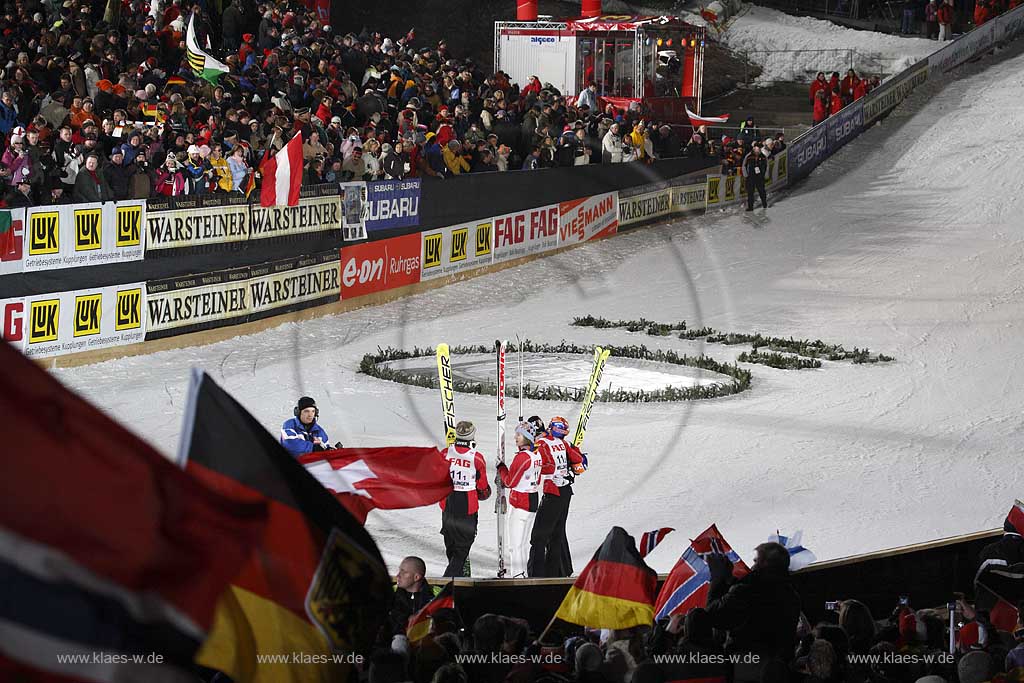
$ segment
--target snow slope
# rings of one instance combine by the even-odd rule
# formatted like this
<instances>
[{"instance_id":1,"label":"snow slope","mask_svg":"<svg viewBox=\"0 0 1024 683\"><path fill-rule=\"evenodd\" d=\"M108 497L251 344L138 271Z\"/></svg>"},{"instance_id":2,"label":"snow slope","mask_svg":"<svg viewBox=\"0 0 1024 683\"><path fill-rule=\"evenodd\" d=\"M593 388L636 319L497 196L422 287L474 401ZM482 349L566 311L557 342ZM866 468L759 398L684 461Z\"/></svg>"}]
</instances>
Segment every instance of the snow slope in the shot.
<instances>
[{"instance_id":1,"label":"snow slope","mask_svg":"<svg viewBox=\"0 0 1024 683\"><path fill-rule=\"evenodd\" d=\"M804 529L804 544L825 559L997 526L1024 486L1019 457L1024 444L1024 363L1019 352L1024 301L1024 194L1023 137L1004 133L1024 126L1019 94L1024 83L1024 58L1019 47L992 62L987 72L964 76L922 105L923 94L848 146L769 210L767 222L749 222L736 209L632 233L389 304L278 328L215 344L57 371L57 375L170 454L177 445L190 365L203 366L274 432L301 394L316 396L329 435L350 445L435 444L442 438L437 392L380 381L355 373L362 355L381 346L484 343L521 333L539 341L634 343L698 353L700 343L569 326L573 314L689 322L723 329L820 338L895 355L895 364L867 366L828 362L821 370L785 371L755 366L752 390L725 399L671 404L597 404L585 444L593 467L579 481L570 514L569 535L576 567L580 569L613 524L634 533L666 525L679 529L649 557L653 567L666 572L687 541L714 521L744 558L774 530ZM406 554L422 554L433 572L445 565L437 507L370 515L368 523L392 569ZM458 414L479 424L479 444L493 458L493 397L457 395ZM483 506L472 562L478 576L494 575L495 519L489 502ZM525 414L576 416L577 405L528 403ZM703 351L729 360L741 349L709 345Z\"/></svg>"},{"instance_id":2,"label":"snow slope","mask_svg":"<svg viewBox=\"0 0 1024 683\"><path fill-rule=\"evenodd\" d=\"M810 17L797 17L770 8L747 5L741 13L729 23L722 39L733 51L750 54L750 60L762 66L761 82L785 80L812 80L817 71L838 71L844 76L849 62L833 62L841 56L812 52L820 50L852 50L858 53L854 65L858 72L892 74L902 70L937 50L943 44L932 40L851 29ZM769 56L764 51L798 51L811 52Z\"/></svg>"}]
</instances>

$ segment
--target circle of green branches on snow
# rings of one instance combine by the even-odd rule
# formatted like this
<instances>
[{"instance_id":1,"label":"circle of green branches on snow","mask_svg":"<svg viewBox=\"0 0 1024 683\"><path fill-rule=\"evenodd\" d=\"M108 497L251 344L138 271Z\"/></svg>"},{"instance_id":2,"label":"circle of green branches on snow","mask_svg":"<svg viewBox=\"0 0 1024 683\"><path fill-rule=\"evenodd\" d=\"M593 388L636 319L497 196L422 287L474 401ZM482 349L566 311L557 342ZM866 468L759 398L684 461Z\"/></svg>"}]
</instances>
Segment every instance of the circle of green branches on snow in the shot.
<instances>
[{"instance_id":1,"label":"circle of green branches on snow","mask_svg":"<svg viewBox=\"0 0 1024 683\"><path fill-rule=\"evenodd\" d=\"M704 338L706 342L728 345L750 344L753 350L739 354L738 362L755 363L781 369L821 368L820 359L835 361L849 360L856 364L881 363L895 361L893 357L882 354L872 354L869 349L854 348L850 351L838 344L830 344L823 341L765 336L760 334L724 333L709 327L689 329L685 320L674 323L661 323L641 318L637 320L612 320L588 315L573 318L572 326L600 329L624 329L630 332L644 332L650 336L667 336L677 332L680 339L693 340Z\"/></svg>"},{"instance_id":2,"label":"circle of green branches on snow","mask_svg":"<svg viewBox=\"0 0 1024 683\"><path fill-rule=\"evenodd\" d=\"M692 356L664 350L652 350L642 345L621 346L602 346L614 357L651 361L699 368L729 376L731 381L708 385L678 388L670 386L647 390L602 389L596 399L603 402L664 402L709 399L740 393L750 387L752 377L750 372L733 363L722 363L704 355ZM435 349L431 347L414 347L411 351L389 347L385 349L378 348L377 353L365 354L361 361L359 372L377 378L427 388L438 389L439 383L437 372L400 372L384 364L391 361L422 357L435 357ZM549 385L541 386L526 383L523 388L524 399L578 402L583 400L586 389ZM594 346L583 346L563 341L558 344L536 343L524 339L520 352L531 353L592 355ZM482 382L453 379L453 387L456 392L486 395L496 395L496 382ZM453 346L450 351L451 356L494 353L493 345ZM509 396L518 397L517 387L509 384Z\"/></svg>"}]
</instances>

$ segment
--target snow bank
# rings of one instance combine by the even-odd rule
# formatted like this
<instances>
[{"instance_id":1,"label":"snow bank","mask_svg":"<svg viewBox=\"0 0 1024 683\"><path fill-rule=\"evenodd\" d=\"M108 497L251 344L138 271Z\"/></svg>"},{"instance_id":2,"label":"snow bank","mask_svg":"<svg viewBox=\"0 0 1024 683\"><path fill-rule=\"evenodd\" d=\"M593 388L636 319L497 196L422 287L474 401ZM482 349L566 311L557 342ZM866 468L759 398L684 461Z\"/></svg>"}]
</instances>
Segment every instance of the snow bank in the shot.
<instances>
[{"instance_id":1,"label":"snow bank","mask_svg":"<svg viewBox=\"0 0 1024 683\"><path fill-rule=\"evenodd\" d=\"M900 71L937 50L942 44L936 41L845 28L827 21L806 17L795 17L773 9L748 5L743 12L729 25L723 36L724 42L735 51L752 53L750 59L764 68L760 81L767 82L782 80L811 80L817 71L846 71L850 62L840 54L830 55L820 53L769 55L764 51L808 50L851 50L858 53L853 65L859 72L891 74ZM687 17L688 21L697 23L697 18Z\"/></svg>"}]
</instances>

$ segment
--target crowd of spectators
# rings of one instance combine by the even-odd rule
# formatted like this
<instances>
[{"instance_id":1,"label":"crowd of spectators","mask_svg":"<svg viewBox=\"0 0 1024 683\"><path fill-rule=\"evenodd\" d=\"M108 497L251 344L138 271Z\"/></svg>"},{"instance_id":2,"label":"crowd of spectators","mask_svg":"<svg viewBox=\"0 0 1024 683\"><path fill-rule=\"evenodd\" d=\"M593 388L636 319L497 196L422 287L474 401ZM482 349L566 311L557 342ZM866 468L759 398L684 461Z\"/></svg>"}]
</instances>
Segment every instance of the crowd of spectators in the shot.
<instances>
[{"instance_id":1,"label":"crowd of spectators","mask_svg":"<svg viewBox=\"0 0 1024 683\"><path fill-rule=\"evenodd\" d=\"M876 76L860 78L852 67L841 80L839 72L832 72L830 78L826 79L825 72L818 72L809 89L810 102L813 108L813 124L817 125L849 104L864 97L868 93L880 85L880 78Z\"/></svg>"},{"instance_id":2,"label":"crowd of spectators","mask_svg":"<svg viewBox=\"0 0 1024 683\"><path fill-rule=\"evenodd\" d=\"M955 24L969 29L969 23L979 27L992 18L1008 10L1016 8L1023 0L904 0L901 6L901 18L900 33L911 35L923 34L927 38L945 41L952 39L952 29Z\"/></svg>"},{"instance_id":3,"label":"crowd of spectators","mask_svg":"<svg viewBox=\"0 0 1024 683\"><path fill-rule=\"evenodd\" d=\"M708 555L711 581L707 607L647 626L618 631L582 629L559 633L552 629L542 643L524 620L486 613L465 629L455 610L441 610L434 615L429 636L412 647L402 634L404 620L436 593L421 573L404 576L390 628L364 674L370 683L493 683L508 682L653 683L692 681L721 683L1016 683L1024 679L1024 629L1019 621L1013 634L996 631L984 613L962 599L956 603L956 652L949 656L949 613L946 607L916 610L902 597L888 615L874 615L864 603L850 598L827 605L826 618L812 625L801 611L801 601L790 575L788 551L777 543L759 545L750 575L735 581L730 561L723 555ZM1008 546L1013 556L1022 556L1020 536L1009 534L981 554L1005 557ZM736 654L733 665L725 658Z\"/></svg>"},{"instance_id":4,"label":"crowd of spectators","mask_svg":"<svg viewBox=\"0 0 1024 683\"><path fill-rule=\"evenodd\" d=\"M300 131L303 137L304 185L356 179L447 178L459 174L652 159L684 154L677 130L646 120L638 105L625 110L603 105L592 84L578 94L562 93L534 77L520 87L502 73L489 73L471 59L454 59L443 40L435 46L418 46L412 31L397 40L370 32L340 34L318 20L315 12L283 1L230 0L221 16L208 16L205 2L142 0L102 3L97 0L29 0L8 5L0 23L0 42L7 61L0 74L0 177L8 206L215 193L250 193L262 161ZM185 32L194 15L198 42L231 69L214 84L194 77L186 59Z\"/></svg>"}]
</instances>

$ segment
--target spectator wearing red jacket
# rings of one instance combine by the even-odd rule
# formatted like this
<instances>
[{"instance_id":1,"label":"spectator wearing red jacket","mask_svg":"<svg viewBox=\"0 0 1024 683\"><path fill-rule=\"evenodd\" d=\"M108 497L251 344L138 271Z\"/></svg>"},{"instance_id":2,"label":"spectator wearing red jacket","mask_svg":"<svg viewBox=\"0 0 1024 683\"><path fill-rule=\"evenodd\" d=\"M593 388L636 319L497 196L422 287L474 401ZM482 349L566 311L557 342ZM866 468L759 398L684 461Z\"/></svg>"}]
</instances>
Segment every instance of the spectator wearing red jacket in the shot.
<instances>
[{"instance_id":1,"label":"spectator wearing red jacket","mask_svg":"<svg viewBox=\"0 0 1024 683\"><path fill-rule=\"evenodd\" d=\"M854 90L854 101L859 100L865 96L870 89L870 83L868 78L860 79Z\"/></svg>"},{"instance_id":2,"label":"spectator wearing red jacket","mask_svg":"<svg viewBox=\"0 0 1024 683\"><path fill-rule=\"evenodd\" d=\"M829 98L834 93L840 92L840 77L838 72L832 72L829 82Z\"/></svg>"},{"instance_id":3,"label":"spectator wearing red jacket","mask_svg":"<svg viewBox=\"0 0 1024 683\"><path fill-rule=\"evenodd\" d=\"M812 83L809 90L810 101L812 105L815 103L817 93L822 90L828 91L829 87L829 84L825 77L824 72L818 72L818 73L815 79Z\"/></svg>"},{"instance_id":4,"label":"spectator wearing red jacket","mask_svg":"<svg viewBox=\"0 0 1024 683\"><path fill-rule=\"evenodd\" d=\"M841 95L839 91L833 91L831 98L829 110L829 115L835 115L845 106Z\"/></svg>"},{"instance_id":5,"label":"spectator wearing red jacket","mask_svg":"<svg viewBox=\"0 0 1024 683\"><path fill-rule=\"evenodd\" d=\"M861 80L856 74L855 70L851 68L841 82L840 90L843 103L847 104L851 102L855 99L855 91Z\"/></svg>"},{"instance_id":6,"label":"spectator wearing red jacket","mask_svg":"<svg viewBox=\"0 0 1024 683\"><path fill-rule=\"evenodd\" d=\"M946 41L952 39L951 31L953 20L953 11L952 0L943 0L942 4L938 8L936 16L939 24L939 41Z\"/></svg>"},{"instance_id":7,"label":"spectator wearing red jacket","mask_svg":"<svg viewBox=\"0 0 1024 683\"><path fill-rule=\"evenodd\" d=\"M814 126L825 120L829 114L829 103L828 96L825 89L822 89L817 92L814 104L813 117Z\"/></svg>"},{"instance_id":8,"label":"spectator wearing red jacket","mask_svg":"<svg viewBox=\"0 0 1024 683\"><path fill-rule=\"evenodd\" d=\"M991 18L991 8L989 4L986 0L977 0L974 11L974 22L975 26L980 27Z\"/></svg>"}]
</instances>

